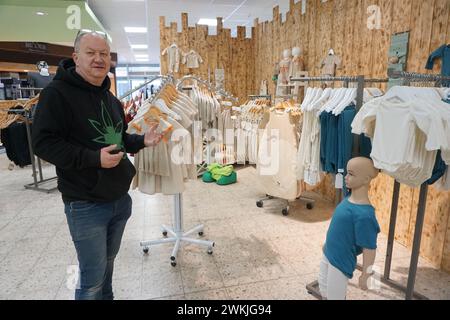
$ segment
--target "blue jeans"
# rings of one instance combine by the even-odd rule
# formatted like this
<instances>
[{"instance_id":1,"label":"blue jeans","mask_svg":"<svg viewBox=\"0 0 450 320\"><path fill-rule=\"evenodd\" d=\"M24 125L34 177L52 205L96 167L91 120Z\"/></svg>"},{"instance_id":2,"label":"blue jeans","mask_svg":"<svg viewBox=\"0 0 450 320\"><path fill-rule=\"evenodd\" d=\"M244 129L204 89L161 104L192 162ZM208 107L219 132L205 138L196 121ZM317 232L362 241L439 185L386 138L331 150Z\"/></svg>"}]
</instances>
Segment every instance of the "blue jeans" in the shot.
<instances>
[{"instance_id":1,"label":"blue jeans","mask_svg":"<svg viewBox=\"0 0 450 320\"><path fill-rule=\"evenodd\" d=\"M127 194L117 200L109 203L97 203L86 201L76 201L65 204L65 212L70 231L76 250L79 263L80 274L79 285L75 292L75 300L113 300L112 280L114 260L119 250L122 237L126 223L131 214L132 202L131 197Z\"/></svg>"}]
</instances>

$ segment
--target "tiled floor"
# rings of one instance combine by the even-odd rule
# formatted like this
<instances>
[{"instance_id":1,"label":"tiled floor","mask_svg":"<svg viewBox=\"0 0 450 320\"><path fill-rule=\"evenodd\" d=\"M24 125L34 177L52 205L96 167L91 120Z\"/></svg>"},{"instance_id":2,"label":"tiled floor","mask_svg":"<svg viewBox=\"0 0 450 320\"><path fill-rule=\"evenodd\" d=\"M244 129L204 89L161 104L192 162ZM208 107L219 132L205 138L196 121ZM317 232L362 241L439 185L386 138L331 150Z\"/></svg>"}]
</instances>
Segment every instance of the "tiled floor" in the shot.
<instances>
[{"instance_id":1,"label":"tiled floor","mask_svg":"<svg viewBox=\"0 0 450 320\"><path fill-rule=\"evenodd\" d=\"M318 199L313 210L306 210L304 203L292 204L290 215L286 217L281 215L282 200L268 201L263 208L256 208L255 201L264 195L258 188L258 181L253 167L238 169L238 184L222 187L197 181L190 182L184 195L184 225L189 228L199 223L205 223L205 238L214 240L216 245L213 255L207 255L206 249L192 245L183 245L178 257L178 264L175 268L170 265L169 259L173 246L168 244L151 247L148 255L144 255L139 245L140 240L152 239L161 237L160 225L172 223L173 197L160 195L148 196L132 190L133 214L127 225L120 252L116 261L113 287L116 299L315 299L306 292L305 286L317 278L322 246L333 209L332 204ZM24 184L32 182L31 168L8 170L9 163L3 153L0 157L0 299L73 299L73 285L77 261L65 219L59 192L48 194L23 189ZM450 275L432 268L426 261L420 260L415 288L432 299L450 299ZM364 292L357 288L358 271L350 284L348 299L403 299L404 295L384 285L378 290ZM409 250L396 243L392 269L392 278L406 283L409 260ZM380 235L377 265L382 273L384 268L386 237ZM54 168L45 165L43 174L47 177L54 175Z\"/></svg>"}]
</instances>

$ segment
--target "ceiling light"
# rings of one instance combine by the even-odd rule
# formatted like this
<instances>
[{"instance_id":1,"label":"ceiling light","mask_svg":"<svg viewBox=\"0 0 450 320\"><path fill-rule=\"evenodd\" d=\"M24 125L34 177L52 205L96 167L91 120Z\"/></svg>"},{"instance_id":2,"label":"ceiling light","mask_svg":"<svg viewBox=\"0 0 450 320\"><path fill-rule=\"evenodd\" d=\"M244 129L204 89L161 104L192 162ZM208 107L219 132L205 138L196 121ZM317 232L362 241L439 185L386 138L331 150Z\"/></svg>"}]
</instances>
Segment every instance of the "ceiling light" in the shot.
<instances>
[{"instance_id":1,"label":"ceiling light","mask_svg":"<svg viewBox=\"0 0 450 320\"><path fill-rule=\"evenodd\" d=\"M139 54L135 55L135 58L148 58L148 55L146 54Z\"/></svg>"},{"instance_id":2,"label":"ceiling light","mask_svg":"<svg viewBox=\"0 0 450 320\"><path fill-rule=\"evenodd\" d=\"M125 32L130 33L145 33L147 32L147 28L145 27L124 27Z\"/></svg>"},{"instance_id":3,"label":"ceiling light","mask_svg":"<svg viewBox=\"0 0 450 320\"><path fill-rule=\"evenodd\" d=\"M136 62L147 62L150 60L146 59L136 59Z\"/></svg>"},{"instance_id":4,"label":"ceiling light","mask_svg":"<svg viewBox=\"0 0 450 320\"><path fill-rule=\"evenodd\" d=\"M135 49L147 49L148 47L148 45L144 44L135 44L130 46L132 47L130 48Z\"/></svg>"},{"instance_id":5,"label":"ceiling light","mask_svg":"<svg viewBox=\"0 0 450 320\"><path fill-rule=\"evenodd\" d=\"M200 25L217 26L217 19L211 19L205 18L201 18L198 22L199 26Z\"/></svg>"},{"instance_id":6,"label":"ceiling light","mask_svg":"<svg viewBox=\"0 0 450 320\"><path fill-rule=\"evenodd\" d=\"M36 15L41 16L47 15L47 13L41 11L37 11L36 14Z\"/></svg>"}]
</instances>

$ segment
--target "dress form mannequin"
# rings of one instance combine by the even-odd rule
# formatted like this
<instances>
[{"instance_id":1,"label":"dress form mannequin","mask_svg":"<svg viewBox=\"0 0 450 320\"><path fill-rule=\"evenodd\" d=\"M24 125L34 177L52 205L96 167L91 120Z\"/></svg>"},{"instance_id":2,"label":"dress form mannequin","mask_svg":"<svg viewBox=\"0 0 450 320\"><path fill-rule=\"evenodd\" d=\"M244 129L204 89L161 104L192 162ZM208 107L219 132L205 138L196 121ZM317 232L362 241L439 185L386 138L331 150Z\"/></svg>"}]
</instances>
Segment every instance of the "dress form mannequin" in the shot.
<instances>
[{"instance_id":1,"label":"dress form mannequin","mask_svg":"<svg viewBox=\"0 0 450 320\"><path fill-rule=\"evenodd\" d=\"M344 178L348 188L352 190L351 196L343 200L336 209L328 230L326 242L323 249L324 253L320 267L319 282L320 291L324 299L335 300L343 300L346 296L348 279L352 277L356 266L357 255L363 253L363 272L359 279L359 286L364 290L368 290L368 281L372 274L372 267L375 260L377 235L380 230L375 214L375 210L371 205L368 195L370 183L377 175L379 171L373 166L373 161L367 158L360 157L349 160L347 167L348 175Z\"/></svg>"},{"instance_id":2,"label":"dress form mannequin","mask_svg":"<svg viewBox=\"0 0 450 320\"><path fill-rule=\"evenodd\" d=\"M27 76L30 83L34 88L45 88L52 80L54 76L49 74L49 67L46 61L40 61L36 63L36 67L39 72L28 72Z\"/></svg>"},{"instance_id":3,"label":"dress form mannequin","mask_svg":"<svg viewBox=\"0 0 450 320\"><path fill-rule=\"evenodd\" d=\"M290 70L289 74L290 78L293 77L297 78L301 76L303 71L305 70L305 66L303 57L301 55L301 49L298 47L294 47L292 50L292 57L293 55L292 61L290 66ZM298 96L300 86L298 82L295 85L294 92L293 92L295 96Z\"/></svg>"},{"instance_id":4,"label":"dress form mannequin","mask_svg":"<svg viewBox=\"0 0 450 320\"><path fill-rule=\"evenodd\" d=\"M280 61L279 66L280 69L278 78L277 89L277 95L285 95L289 92L288 91L286 86L279 86L282 85L288 85L289 83L289 74L292 60L291 57L291 50L287 49L283 51L283 59Z\"/></svg>"},{"instance_id":5,"label":"dress form mannequin","mask_svg":"<svg viewBox=\"0 0 450 320\"><path fill-rule=\"evenodd\" d=\"M258 94L263 95L268 95L268 86L267 79L266 81L265 79L261 81L260 89L260 93Z\"/></svg>"},{"instance_id":6,"label":"dress form mannequin","mask_svg":"<svg viewBox=\"0 0 450 320\"><path fill-rule=\"evenodd\" d=\"M300 72L305 70L304 60L303 59L301 55L301 49L298 47L294 47L292 50L292 57L293 55L292 62L290 68L290 74L289 72L290 77L296 77L300 76Z\"/></svg>"}]
</instances>

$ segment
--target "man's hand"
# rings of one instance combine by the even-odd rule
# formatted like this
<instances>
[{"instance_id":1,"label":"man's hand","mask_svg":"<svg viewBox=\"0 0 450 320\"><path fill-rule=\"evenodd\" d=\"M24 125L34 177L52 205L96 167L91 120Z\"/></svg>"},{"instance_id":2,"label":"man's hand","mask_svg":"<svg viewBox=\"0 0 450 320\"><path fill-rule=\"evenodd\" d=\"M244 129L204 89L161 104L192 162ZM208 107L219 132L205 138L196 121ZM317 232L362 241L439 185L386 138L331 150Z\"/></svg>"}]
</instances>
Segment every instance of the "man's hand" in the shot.
<instances>
[{"instance_id":1,"label":"man's hand","mask_svg":"<svg viewBox=\"0 0 450 320\"><path fill-rule=\"evenodd\" d=\"M146 147L152 147L157 145L161 140L162 139L162 135L158 134L156 131L158 124L152 124L149 128L144 137L144 143Z\"/></svg>"},{"instance_id":2,"label":"man's hand","mask_svg":"<svg viewBox=\"0 0 450 320\"><path fill-rule=\"evenodd\" d=\"M368 286L368 282L372 274L364 273L359 277L359 286L362 290L367 291L369 289Z\"/></svg>"},{"instance_id":3,"label":"man's hand","mask_svg":"<svg viewBox=\"0 0 450 320\"><path fill-rule=\"evenodd\" d=\"M112 154L109 152L111 152L117 148L117 145L111 145L109 146L101 149L100 155L101 161L101 167L107 169L116 167L120 162L123 157L124 153L120 152L116 154Z\"/></svg>"}]
</instances>

